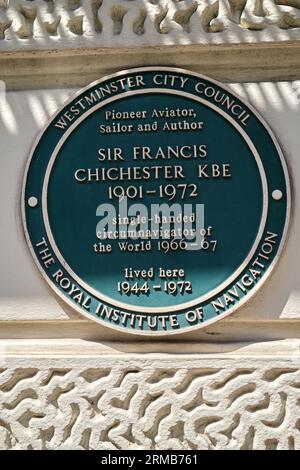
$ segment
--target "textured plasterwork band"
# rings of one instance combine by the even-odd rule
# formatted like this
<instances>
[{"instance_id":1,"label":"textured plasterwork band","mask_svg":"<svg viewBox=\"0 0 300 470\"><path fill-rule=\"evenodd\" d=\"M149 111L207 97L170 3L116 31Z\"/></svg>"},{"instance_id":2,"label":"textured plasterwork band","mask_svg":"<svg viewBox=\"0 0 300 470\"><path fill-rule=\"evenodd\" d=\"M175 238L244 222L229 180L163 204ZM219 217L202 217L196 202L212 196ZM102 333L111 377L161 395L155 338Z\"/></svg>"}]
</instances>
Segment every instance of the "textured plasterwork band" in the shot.
<instances>
[{"instance_id":1,"label":"textured plasterwork band","mask_svg":"<svg viewBox=\"0 0 300 470\"><path fill-rule=\"evenodd\" d=\"M215 43L232 43L299 39L300 17L300 0L123 0L0 0L0 50L30 46L45 48L88 46L93 41L95 46L103 47L112 46L118 47L142 45L192 44Z\"/></svg>"},{"instance_id":2,"label":"textured plasterwork band","mask_svg":"<svg viewBox=\"0 0 300 470\"><path fill-rule=\"evenodd\" d=\"M175 355L171 354L140 355L136 354L123 355L119 353L97 356L91 354L75 356L53 349L48 357L41 352L39 357L10 354L5 345L1 344L0 402L0 448L5 449L300 449L300 418L299 395L300 382L299 359L299 341L291 341L291 347L284 341L282 350L279 342L247 347L228 353ZM21 343L14 346L15 351L23 349Z\"/></svg>"}]
</instances>

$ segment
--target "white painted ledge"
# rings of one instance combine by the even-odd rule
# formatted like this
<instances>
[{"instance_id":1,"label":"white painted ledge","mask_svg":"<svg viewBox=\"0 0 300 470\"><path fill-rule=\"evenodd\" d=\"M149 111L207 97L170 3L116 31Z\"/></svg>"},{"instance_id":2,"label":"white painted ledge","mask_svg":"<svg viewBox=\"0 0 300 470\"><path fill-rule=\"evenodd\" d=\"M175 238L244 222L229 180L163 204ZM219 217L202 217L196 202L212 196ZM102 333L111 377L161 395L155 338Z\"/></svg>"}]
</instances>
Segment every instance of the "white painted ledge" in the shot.
<instances>
[{"instance_id":1,"label":"white painted ledge","mask_svg":"<svg viewBox=\"0 0 300 470\"><path fill-rule=\"evenodd\" d=\"M11 359L24 360L37 358L43 361L62 360L69 358L81 361L86 357L97 359L98 366L105 366L107 357L117 360L135 360L149 364L149 361L154 361L162 359L167 363L182 367L189 367L194 360L211 359L229 360L243 358L258 357L265 360L276 357L300 361L300 339L271 340L260 342L222 342L218 343L173 341L129 341L125 342L115 341L91 341L75 338L51 339L0 339L0 356L2 364ZM299 368L300 363L296 363Z\"/></svg>"},{"instance_id":2,"label":"white painted ledge","mask_svg":"<svg viewBox=\"0 0 300 470\"><path fill-rule=\"evenodd\" d=\"M12 52L6 51L0 52L0 80L3 80L8 90L18 90L84 86L105 75L139 66L163 65L184 68L207 75L215 79L227 82L237 82L295 80L300 79L300 41L290 41L286 42L273 42L269 43L259 42L250 44L186 45L154 46L113 48L95 48L92 43L91 47L78 49L18 50Z\"/></svg>"}]
</instances>

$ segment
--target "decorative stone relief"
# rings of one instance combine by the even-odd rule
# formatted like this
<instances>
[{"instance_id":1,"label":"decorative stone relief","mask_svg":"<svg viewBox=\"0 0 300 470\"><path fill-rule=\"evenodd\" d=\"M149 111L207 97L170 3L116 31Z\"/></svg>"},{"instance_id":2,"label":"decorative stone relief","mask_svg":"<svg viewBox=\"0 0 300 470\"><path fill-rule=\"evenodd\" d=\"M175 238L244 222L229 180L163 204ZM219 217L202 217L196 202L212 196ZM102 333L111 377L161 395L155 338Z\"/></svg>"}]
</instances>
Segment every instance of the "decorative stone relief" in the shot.
<instances>
[{"instance_id":1,"label":"decorative stone relief","mask_svg":"<svg viewBox=\"0 0 300 470\"><path fill-rule=\"evenodd\" d=\"M163 358L149 359L122 359L114 357L91 358L56 360L55 366L49 358L43 366L40 359L23 359L24 366L16 364L2 367L0 377L0 449L238 449L300 449L300 372L294 360L247 358L225 360L221 358L182 360L179 366L175 358L165 364Z\"/></svg>"},{"instance_id":2,"label":"decorative stone relief","mask_svg":"<svg viewBox=\"0 0 300 470\"><path fill-rule=\"evenodd\" d=\"M50 35L57 35L57 29L59 24L61 20L61 16L59 16L52 22L45 21L44 24L44 26L46 30L49 34Z\"/></svg>"},{"instance_id":3,"label":"decorative stone relief","mask_svg":"<svg viewBox=\"0 0 300 470\"><path fill-rule=\"evenodd\" d=\"M80 16L75 16L70 18L68 22L68 26L70 30L73 34L79 35L79 36L83 34L83 15L78 15Z\"/></svg>"},{"instance_id":4,"label":"decorative stone relief","mask_svg":"<svg viewBox=\"0 0 300 470\"><path fill-rule=\"evenodd\" d=\"M120 5L113 5L111 9L111 18L113 22L113 33L116 34L121 34L123 27L123 21L124 17L128 11L128 9Z\"/></svg>"},{"instance_id":5,"label":"decorative stone relief","mask_svg":"<svg viewBox=\"0 0 300 470\"><path fill-rule=\"evenodd\" d=\"M79 35L91 45L108 46L120 45L129 46L140 44L193 44L211 42L241 42L254 40L256 34L260 33L259 40L266 41L285 39L299 39L300 17L300 0L209 0L204 2L200 0L32 0L0 0L0 31L1 49L12 46L17 48L20 44L15 42L15 37L24 43L30 39L40 47L67 47L75 45ZM56 43L51 43L51 36L57 36Z\"/></svg>"},{"instance_id":6,"label":"decorative stone relief","mask_svg":"<svg viewBox=\"0 0 300 470\"><path fill-rule=\"evenodd\" d=\"M4 39L5 37L5 32L12 24L12 20L5 20L0 22L0 39Z\"/></svg>"},{"instance_id":7,"label":"decorative stone relief","mask_svg":"<svg viewBox=\"0 0 300 470\"><path fill-rule=\"evenodd\" d=\"M16 35L21 39L29 38L33 36L33 25L35 20L37 16L37 7L31 7L23 5L19 5L19 11L23 18L23 24L20 29L16 32Z\"/></svg>"},{"instance_id":8,"label":"decorative stone relief","mask_svg":"<svg viewBox=\"0 0 300 470\"><path fill-rule=\"evenodd\" d=\"M103 0L92 0L91 3L92 12L93 16L93 24L95 32L96 33L101 33L102 31L103 25L99 18L98 13L99 10L103 2Z\"/></svg>"}]
</instances>

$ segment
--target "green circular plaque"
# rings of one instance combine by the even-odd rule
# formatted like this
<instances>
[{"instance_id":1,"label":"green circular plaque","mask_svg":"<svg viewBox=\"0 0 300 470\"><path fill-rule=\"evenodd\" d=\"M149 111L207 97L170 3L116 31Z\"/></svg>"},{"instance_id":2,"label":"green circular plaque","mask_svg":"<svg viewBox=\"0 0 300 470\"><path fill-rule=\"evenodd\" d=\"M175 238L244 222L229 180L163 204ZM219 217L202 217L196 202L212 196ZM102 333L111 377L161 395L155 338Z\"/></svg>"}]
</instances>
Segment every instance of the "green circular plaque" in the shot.
<instances>
[{"instance_id":1,"label":"green circular plaque","mask_svg":"<svg viewBox=\"0 0 300 470\"><path fill-rule=\"evenodd\" d=\"M280 148L271 131L254 109L218 82L188 71L169 68L151 67L134 69L103 78L82 90L61 109L42 132L31 154L25 174L22 201L23 219L27 241L38 267L51 286L67 303L86 316L105 325L132 333L161 334L177 333L204 326L232 312L250 298L267 277L279 256L286 235L290 205L290 191L286 167Z\"/></svg>"}]
</instances>

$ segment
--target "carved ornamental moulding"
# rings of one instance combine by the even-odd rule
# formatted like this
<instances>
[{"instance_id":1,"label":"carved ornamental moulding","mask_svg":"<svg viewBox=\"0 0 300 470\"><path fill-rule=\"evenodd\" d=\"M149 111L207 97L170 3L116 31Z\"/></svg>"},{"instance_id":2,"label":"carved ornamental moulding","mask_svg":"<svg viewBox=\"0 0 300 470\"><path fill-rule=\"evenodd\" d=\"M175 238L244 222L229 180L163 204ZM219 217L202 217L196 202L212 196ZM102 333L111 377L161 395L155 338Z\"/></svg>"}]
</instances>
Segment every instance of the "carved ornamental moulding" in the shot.
<instances>
[{"instance_id":1,"label":"carved ornamental moulding","mask_svg":"<svg viewBox=\"0 0 300 470\"><path fill-rule=\"evenodd\" d=\"M152 45L173 45L219 43L264 42L268 41L295 40L299 39L300 17L300 0L128 0L0 0L0 49L5 50L18 49L25 46L48 49L55 48L82 47L118 47Z\"/></svg>"},{"instance_id":2,"label":"carved ornamental moulding","mask_svg":"<svg viewBox=\"0 0 300 470\"><path fill-rule=\"evenodd\" d=\"M253 108L216 81L181 69L149 67L121 72L101 79L82 90L61 109L42 132L33 149L26 169L22 199L23 218L26 238L33 256L41 272L52 288L68 304L85 316L107 326L132 333L159 335L182 332L205 326L233 312L251 298L272 271L282 249L286 235L290 208L290 191L287 170L280 147L268 126Z\"/></svg>"}]
</instances>

